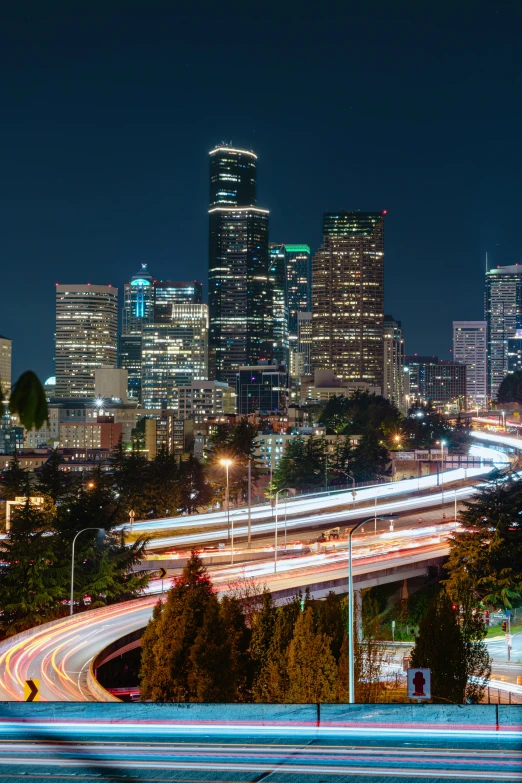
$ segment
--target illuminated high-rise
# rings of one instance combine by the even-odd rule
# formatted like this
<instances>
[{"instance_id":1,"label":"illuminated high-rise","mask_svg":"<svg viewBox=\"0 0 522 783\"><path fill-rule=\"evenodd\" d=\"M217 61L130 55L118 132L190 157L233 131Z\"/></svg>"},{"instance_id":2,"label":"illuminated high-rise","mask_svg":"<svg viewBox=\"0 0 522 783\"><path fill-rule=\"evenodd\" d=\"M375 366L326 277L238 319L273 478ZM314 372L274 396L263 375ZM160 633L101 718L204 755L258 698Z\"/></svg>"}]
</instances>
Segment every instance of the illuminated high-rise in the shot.
<instances>
[{"instance_id":1,"label":"illuminated high-rise","mask_svg":"<svg viewBox=\"0 0 522 783\"><path fill-rule=\"evenodd\" d=\"M10 395L12 374L12 341L8 338L0 335L0 389L2 392L4 400L8 400Z\"/></svg>"},{"instance_id":2,"label":"illuminated high-rise","mask_svg":"<svg viewBox=\"0 0 522 783\"><path fill-rule=\"evenodd\" d=\"M178 387L188 385L194 380L204 380L208 378L208 307L204 304L181 304L172 306L171 318L169 322L143 325L142 340L142 406L151 409L177 409Z\"/></svg>"},{"instance_id":3,"label":"illuminated high-rise","mask_svg":"<svg viewBox=\"0 0 522 783\"><path fill-rule=\"evenodd\" d=\"M93 397L95 392L95 370L104 367L116 367L117 362L118 322L118 289L111 286L85 284L87 285L56 285L55 375L56 379L55 396L65 398L84 397Z\"/></svg>"},{"instance_id":4,"label":"illuminated high-rise","mask_svg":"<svg viewBox=\"0 0 522 783\"><path fill-rule=\"evenodd\" d=\"M139 402L141 397L141 367L142 333L142 326L154 322L154 281L147 269L147 264L142 264L140 270L128 281L124 285L124 299L122 317L122 333L120 337L119 354L119 363L121 368L127 370L128 376L128 394L130 399Z\"/></svg>"},{"instance_id":5,"label":"illuminated high-rise","mask_svg":"<svg viewBox=\"0 0 522 783\"><path fill-rule=\"evenodd\" d=\"M486 275L485 308L485 319L487 323L488 355L488 394L492 400L496 399L499 386L509 370L508 351L508 341L517 337L517 330L522 329L522 266L516 265L510 265L489 270Z\"/></svg>"},{"instance_id":6,"label":"illuminated high-rise","mask_svg":"<svg viewBox=\"0 0 522 783\"><path fill-rule=\"evenodd\" d=\"M311 308L311 262L310 247L305 244L283 244L285 255L287 299L288 303L288 328L290 343L294 349L298 338L298 312L310 312Z\"/></svg>"},{"instance_id":7,"label":"illuminated high-rise","mask_svg":"<svg viewBox=\"0 0 522 783\"><path fill-rule=\"evenodd\" d=\"M262 361L271 360L274 349L273 324L273 285L270 273L268 246L268 210L256 206L256 155L251 151L221 145L210 151L209 261L209 306L210 318L209 345L210 377L234 386L239 366L256 365Z\"/></svg>"},{"instance_id":8,"label":"illuminated high-rise","mask_svg":"<svg viewBox=\"0 0 522 783\"><path fill-rule=\"evenodd\" d=\"M468 404L475 406L484 407L487 403L487 325L485 321L453 321L453 361L466 365L466 389Z\"/></svg>"},{"instance_id":9,"label":"illuminated high-rise","mask_svg":"<svg viewBox=\"0 0 522 783\"><path fill-rule=\"evenodd\" d=\"M405 357L404 350L404 339L401 321L396 320L390 315L384 315L384 347L383 384L382 395L389 400L399 409L404 409L406 403L404 383L404 361Z\"/></svg>"},{"instance_id":10,"label":"illuminated high-rise","mask_svg":"<svg viewBox=\"0 0 522 783\"><path fill-rule=\"evenodd\" d=\"M276 364L288 364L289 358L288 313L286 282L286 254L282 245L270 243L269 248L269 272L272 291L272 322L273 344L272 358Z\"/></svg>"},{"instance_id":11,"label":"illuminated high-rise","mask_svg":"<svg viewBox=\"0 0 522 783\"><path fill-rule=\"evenodd\" d=\"M170 323L172 316L172 311L173 305L186 304L202 304L202 283L195 281L182 281L154 281L154 323Z\"/></svg>"},{"instance_id":12,"label":"illuminated high-rise","mask_svg":"<svg viewBox=\"0 0 522 783\"><path fill-rule=\"evenodd\" d=\"M312 363L314 369L331 369L338 378L349 380L363 380L382 389L383 385L384 344L383 339L384 295L384 212L343 211L336 213L325 213L323 221L323 243L313 258L312 271Z\"/></svg>"}]
</instances>

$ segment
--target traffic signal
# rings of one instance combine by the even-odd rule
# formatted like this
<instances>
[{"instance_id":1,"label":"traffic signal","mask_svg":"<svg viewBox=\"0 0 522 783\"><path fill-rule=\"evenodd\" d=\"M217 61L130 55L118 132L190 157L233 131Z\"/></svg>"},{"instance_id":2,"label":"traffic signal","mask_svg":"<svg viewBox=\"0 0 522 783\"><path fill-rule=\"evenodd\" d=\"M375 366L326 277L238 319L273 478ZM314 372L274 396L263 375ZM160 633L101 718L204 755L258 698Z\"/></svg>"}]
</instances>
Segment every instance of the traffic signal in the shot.
<instances>
[{"instance_id":1,"label":"traffic signal","mask_svg":"<svg viewBox=\"0 0 522 783\"><path fill-rule=\"evenodd\" d=\"M508 626L508 622L505 620L503 620L502 623L502 630L503 632L507 632Z\"/></svg>"},{"instance_id":2,"label":"traffic signal","mask_svg":"<svg viewBox=\"0 0 522 783\"><path fill-rule=\"evenodd\" d=\"M483 614L483 620L485 625L488 626L489 626L490 620L489 610L485 610Z\"/></svg>"},{"instance_id":3,"label":"traffic signal","mask_svg":"<svg viewBox=\"0 0 522 783\"><path fill-rule=\"evenodd\" d=\"M455 612L456 610L457 612L458 608L456 604L452 604L452 608Z\"/></svg>"}]
</instances>

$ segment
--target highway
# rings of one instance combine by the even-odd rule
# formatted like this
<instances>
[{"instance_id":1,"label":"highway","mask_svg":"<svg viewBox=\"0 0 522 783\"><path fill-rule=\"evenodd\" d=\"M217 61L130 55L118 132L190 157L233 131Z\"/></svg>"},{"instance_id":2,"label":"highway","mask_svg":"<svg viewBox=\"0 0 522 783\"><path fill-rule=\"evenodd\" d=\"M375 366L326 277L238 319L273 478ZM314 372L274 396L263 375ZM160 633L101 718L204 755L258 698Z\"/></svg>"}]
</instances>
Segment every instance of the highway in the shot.
<instances>
[{"instance_id":1,"label":"highway","mask_svg":"<svg viewBox=\"0 0 522 783\"><path fill-rule=\"evenodd\" d=\"M103 648L130 632L146 626L158 597L154 595L144 598L82 613L43 625L0 643L0 700L21 700L25 680L35 678L40 680L41 699L47 701L90 701L94 698L88 687L87 677L91 661ZM266 585L272 591L292 589L326 580L343 580L347 578L347 549L307 556L300 569L295 567L295 558L279 561L277 574L273 574L273 562L254 563L247 566L220 568L212 571L213 582L218 593L228 592L230 583L244 576L250 576L261 585ZM379 544L371 543L374 537L355 540L354 565L354 576L381 569L414 564L428 558L444 556L449 549L443 537L430 526L414 538L386 533L378 536ZM454 525L447 525L448 531Z\"/></svg>"},{"instance_id":2,"label":"highway","mask_svg":"<svg viewBox=\"0 0 522 783\"><path fill-rule=\"evenodd\" d=\"M96 722L96 738L90 738L91 730L80 723L75 731L63 726L46 732L41 739L32 725L21 728L4 730L0 745L0 777L3 783L22 780L27 782L49 780L158 781L184 783L219 781L230 783L287 783L291 781L311 783L348 783L355 780L397 783L406 779L421 779L427 783L443 780L519 781L522 775L520 743L520 735L477 730L472 726L449 732L410 727L392 728L377 725L362 731L314 729L308 732L297 726L288 731L272 729L272 736L249 730L238 731L234 726L209 732L208 728L192 727L191 732L171 730L167 733L163 724L135 721L107 732L102 722Z\"/></svg>"}]
</instances>

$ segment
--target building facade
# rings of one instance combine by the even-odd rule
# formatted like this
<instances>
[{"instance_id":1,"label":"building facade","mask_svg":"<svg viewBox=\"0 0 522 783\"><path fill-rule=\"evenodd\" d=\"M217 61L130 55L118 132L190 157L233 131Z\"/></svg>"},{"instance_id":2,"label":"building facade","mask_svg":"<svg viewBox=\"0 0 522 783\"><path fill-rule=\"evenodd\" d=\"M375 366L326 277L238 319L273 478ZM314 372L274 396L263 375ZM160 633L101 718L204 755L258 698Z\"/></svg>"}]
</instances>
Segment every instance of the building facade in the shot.
<instances>
[{"instance_id":1,"label":"building facade","mask_svg":"<svg viewBox=\"0 0 522 783\"><path fill-rule=\"evenodd\" d=\"M288 365L289 359L288 309L286 279L286 259L284 246L271 243L269 247L269 273L272 292L272 325L273 343L272 358L275 363L279 364L284 363Z\"/></svg>"},{"instance_id":2,"label":"building facade","mask_svg":"<svg viewBox=\"0 0 522 783\"><path fill-rule=\"evenodd\" d=\"M236 393L228 384L219 381L197 380L186 386L179 386L178 391L178 415L180 419L192 419L197 422L201 422L209 416L219 416L223 414L236 414Z\"/></svg>"},{"instance_id":3,"label":"building facade","mask_svg":"<svg viewBox=\"0 0 522 783\"><path fill-rule=\"evenodd\" d=\"M453 321L453 360L466 366L466 392L469 405L482 407L487 406L487 323L483 321Z\"/></svg>"},{"instance_id":4,"label":"building facade","mask_svg":"<svg viewBox=\"0 0 522 783\"><path fill-rule=\"evenodd\" d=\"M278 412L284 413L288 408L289 385L288 372L285 365L240 366L237 376L237 412L241 415L247 416L255 413L266 414Z\"/></svg>"},{"instance_id":5,"label":"building facade","mask_svg":"<svg viewBox=\"0 0 522 783\"><path fill-rule=\"evenodd\" d=\"M147 409L177 409L178 391L179 386L190 384L192 380L204 380L208 378L208 307L203 304L172 305L172 317L170 323L150 324L143 327L142 367L142 404Z\"/></svg>"},{"instance_id":6,"label":"building facade","mask_svg":"<svg viewBox=\"0 0 522 783\"><path fill-rule=\"evenodd\" d=\"M288 330L291 343L296 343L298 338L298 313L311 311L311 292L312 280L310 247L306 244L284 244L286 272L286 284L288 304Z\"/></svg>"},{"instance_id":7,"label":"building facade","mask_svg":"<svg viewBox=\"0 0 522 783\"><path fill-rule=\"evenodd\" d=\"M119 366L128 372L128 395L130 399L139 402L141 398L141 365L142 329L143 325L153 323L154 319L154 281L147 268L147 264L142 264L140 270L128 281L124 285L124 300L122 314L122 330L119 347Z\"/></svg>"},{"instance_id":8,"label":"building facade","mask_svg":"<svg viewBox=\"0 0 522 783\"><path fill-rule=\"evenodd\" d=\"M202 283L195 281L154 281L154 323L170 323L172 316L172 309L174 305L191 304L202 304Z\"/></svg>"},{"instance_id":9,"label":"building facade","mask_svg":"<svg viewBox=\"0 0 522 783\"><path fill-rule=\"evenodd\" d=\"M234 385L237 371L241 365L254 364L271 358L274 348L273 323L273 286L270 274L268 247L268 211L256 206L256 155L252 152L221 145L210 152L209 258L209 297L210 329L209 333L210 377Z\"/></svg>"},{"instance_id":10,"label":"building facade","mask_svg":"<svg viewBox=\"0 0 522 783\"><path fill-rule=\"evenodd\" d=\"M117 367L118 329L118 289L111 286L88 285L56 285L55 373L56 381L55 396L64 398L93 397L95 390L95 370L102 367Z\"/></svg>"},{"instance_id":11,"label":"building facade","mask_svg":"<svg viewBox=\"0 0 522 783\"><path fill-rule=\"evenodd\" d=\"M313 258L312 269L312 331L313 335L312 362L314 369L332 369L337 377L349 380L363 380L382 389L383 381L384 348L383 337L384 299L384 212L369 212L347 211L336 213L325 213L323 221L323 243Z\"/></svg>"},{"instance_id":12,"label":"building facade","mask_svg":"<svg viewBox=\"0 0 522 783\"><path fill-rule=\"evenodd\" d=\"M486 274L485 303L485 318L487 325L488 347L488 394L491 400L496 399L499 386L508 372L508 340L516 337L517 329L522 328L522 266L512 265L489 270Z\"/></svg>"},{"instance_id":13,"label":"building facade","mask_svg":"<svg viewBox=\"0 0 522 783\"><path fill-rule=\"evenodd\" d=\"M384 359L383 382L383 396L390 400L398 409L403 410L405 406L404 373L404 340L401 322L394 319L389 315L384 315Z\"/></svg>"},{"instance_id":14,"label":"building facade","mask_svg":"<svg viewBox=\"0 0 522 783\"><path fill-rule=\"evenodd\" d=\"M8 400L10 394L12 382L12 340L4 336L0 335L0 387L4 400Z\"/></svg>"},{"instance_id":15,"label":"building facade","mask_svg":"<svg viewBox=\"0 0 522 783\"><path fill-rule=\"evenodd\" d=\"M416 402L430 403L440 410L449 407L460 409L465 409L467 396L466 377L466 365L452 361L438 360L438 357L411 356L405 358L405 367L407 371L407 386L406 395L410 405Z\"/></svg>"}]
</instances>

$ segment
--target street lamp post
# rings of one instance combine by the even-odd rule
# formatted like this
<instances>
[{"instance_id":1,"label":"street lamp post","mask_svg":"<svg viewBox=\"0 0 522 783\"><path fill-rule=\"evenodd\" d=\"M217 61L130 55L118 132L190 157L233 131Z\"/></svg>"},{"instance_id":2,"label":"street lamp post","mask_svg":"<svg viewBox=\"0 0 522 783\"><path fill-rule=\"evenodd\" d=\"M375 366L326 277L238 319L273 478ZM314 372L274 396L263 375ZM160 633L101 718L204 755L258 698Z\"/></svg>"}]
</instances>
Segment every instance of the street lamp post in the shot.
<instances>
[{"instance_id":1,"label":"street lamp post","mask_svg":"<svg viewBox=\"0 0 522 783\"><path fill-rule=\"evenodd\" d=\"M89 527L81 530L74 536L72 544L71 576L70 603L70 616L74 615L73 614L74 598L74 556L75 544L76 540L80 534L88 530L95 530L99 531L104 530L101 528Z\"/></svg>"},{"instance_id":2,"label":"street lamp post","mask_svg":"<svg viewBox=\"0 0 522 783\"><path fill-rule=\"evenodd\" d=\"M349 530L348 545L348 632L349 654L349 703L354 704L354 647L353 624L353 584L352 561L352 539L353 533L367 522L371 521L373 518L368 518L359 522ZM391 515L387 517L379 517L379 519L392 522L397 517Z\"/></svg>"},{"instance_id":3,"label":"street lamp post","mask_svg":"<svg viewBox=\"0 0 522 783\"><path fill-rule=\"evenodd\" d=\"M250 549L251 547L251 468L252 458L249 458L248 463L248 525L248 529L247 548Z\"/></svg>"},{"instance_id":4,"label":"street lamp post","mask_svg":"<svg viewBox=\"0 0 522 783\"><path fill-rule=\"evenodd\" d=\"M227 516L227 540L230 541L230 525L229 492L229 467L233 462L229 459L221 459L220 464L224 466L226 470L226 494Z\"/></svg>"},{"instance_id":5,"label":"street lamp post","mask_svg":"<svg viewBox=\"0 0 522 783\"><path fill-rule=\"evenodd\" d=\"M277 573L277 566L278 526L278 497L280 492L285 491L291 491L292 488L286 487L287 488L282 488L276 491L275 496L275 534L274 557L274 573ZM285 549L286 547L286 506L285 508Z\"/></svg>"}]
</instances>

